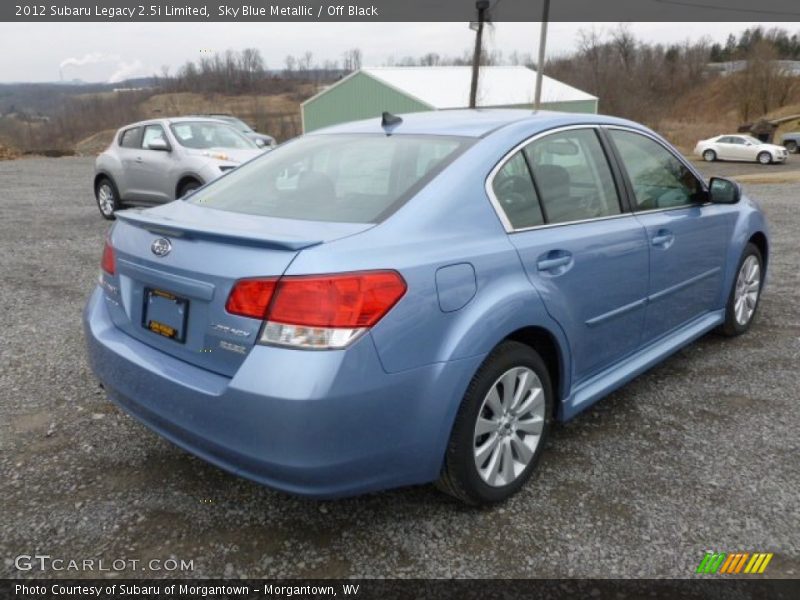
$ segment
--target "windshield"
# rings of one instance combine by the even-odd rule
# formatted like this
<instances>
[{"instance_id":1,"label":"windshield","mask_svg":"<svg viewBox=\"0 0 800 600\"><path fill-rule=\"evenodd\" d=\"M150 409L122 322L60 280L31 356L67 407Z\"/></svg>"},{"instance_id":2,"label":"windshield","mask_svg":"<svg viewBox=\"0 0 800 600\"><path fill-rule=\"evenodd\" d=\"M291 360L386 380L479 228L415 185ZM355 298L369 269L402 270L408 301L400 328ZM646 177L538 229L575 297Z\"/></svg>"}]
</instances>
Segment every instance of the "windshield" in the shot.
<instances>
[{"instance_id":1,"label":"windshield","mask_svg":"<svg viewBox=\"0 0 800 600\"><path fill-rule=\"evenodd\" d=\"M219 115L210 117L222 121L232 126L241 132L250 132L252 131L251 127L241 120L235 117L230 116L226 115Z\"/></svg>"},{"instance_id":2,"label":"windshield","mask_svg":"<svg viewBox=\"0 0 800 600\"><path fill-rule=\"evenodd\" d=\"M188 202L228 211L273 217L308 220L359 223L379 222L419 190L470 144L472 139L439 136L381 135L317 135L300 138L240 167L192 195Z\"/></svg>"},{"instance_id":3,"label":"windshield","mask_svg":"<svg viewBox=\"0 0 800 600\"><path fill-rule=\"evenodd\" d=\"M202 121L190 122L173 123L170 128L178 142L186 148L195 149L227 148L232 149L258 149L257 145L227 124L209 121Z\"/></svg>"},{"instance_id":4,"label":"windshield","mask_svg":"<svg viewBox=\"0 0 800 600\"><path fill-rule=\"evenodd\" d=\"M764 142L762 142L756 138L751 136L742 136L745 140L755 145L759 145L763 143Z\"/></svg>"}]
</instances>

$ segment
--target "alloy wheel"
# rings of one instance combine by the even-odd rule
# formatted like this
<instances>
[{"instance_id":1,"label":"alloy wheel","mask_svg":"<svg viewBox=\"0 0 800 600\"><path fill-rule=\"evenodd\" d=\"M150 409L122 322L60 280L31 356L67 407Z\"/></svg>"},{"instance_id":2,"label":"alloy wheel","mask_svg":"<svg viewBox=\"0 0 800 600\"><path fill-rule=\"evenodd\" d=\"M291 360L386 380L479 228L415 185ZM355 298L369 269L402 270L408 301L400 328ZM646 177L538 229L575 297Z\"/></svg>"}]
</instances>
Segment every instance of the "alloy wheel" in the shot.
<instances>
[{"instance_id":1,"label":"alloy wheel","mask_svg":"<svg viewBox=\"0 0 800 600\"><path fill-rule=\"evenodd\" d=\"M110 216L114 213L115 200L114 193L109 183L104 183L99 186L97 194L97 201L102 214L106 216Z\"/></svg>"},{"instance_id":2,"label":"alloy wheel","mask_svg":"<svg viewBox=\"0 0 800 600\"><path fill-rule=\"evenodd\" d=\"M510 484L522 474L533 458L540 441L545 419L545 396L541 380L532 369L525 367L515 367L507 371L494 383L484 399L475 425L473 448L475 465L483 481L494 488Z\"/></svg>"},{"instance_id":3,"label":"alloy wheel","mask_svg":"<svg viewBox=\"0 0 800 600\"><path fill-rule=\"evenodd\" d=\"M737 276L734 300L734 312L737 323L743 326L749 323L755 311L757 304L760 291L761 279L761 270L759 262L756 256L751 255L746 258L741 267Z\"/></svg>"}]
</instances>

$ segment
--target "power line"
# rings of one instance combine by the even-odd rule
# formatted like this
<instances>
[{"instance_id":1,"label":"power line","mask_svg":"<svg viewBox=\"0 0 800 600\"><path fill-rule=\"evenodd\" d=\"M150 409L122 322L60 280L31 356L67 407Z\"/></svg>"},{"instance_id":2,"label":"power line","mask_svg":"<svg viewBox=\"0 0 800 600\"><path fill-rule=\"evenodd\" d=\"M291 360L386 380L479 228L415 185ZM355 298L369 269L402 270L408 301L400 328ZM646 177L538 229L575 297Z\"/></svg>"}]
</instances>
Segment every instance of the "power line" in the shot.
<instances>
[{"instance_id":1,"label":"power line","mask_svg":"<svg viewBox=\"0 0 800 600\"><path fill-rule=\"evenodd\" d=\"M734 8L710 4L692 2L688 0L653 0L657 3L675 5L686 7L697 8L729 12L740 12L758 14L783 15L786 16L800 16L800 12L783 11L779 11L764 9Z\"/></svg>"}]
</instances>

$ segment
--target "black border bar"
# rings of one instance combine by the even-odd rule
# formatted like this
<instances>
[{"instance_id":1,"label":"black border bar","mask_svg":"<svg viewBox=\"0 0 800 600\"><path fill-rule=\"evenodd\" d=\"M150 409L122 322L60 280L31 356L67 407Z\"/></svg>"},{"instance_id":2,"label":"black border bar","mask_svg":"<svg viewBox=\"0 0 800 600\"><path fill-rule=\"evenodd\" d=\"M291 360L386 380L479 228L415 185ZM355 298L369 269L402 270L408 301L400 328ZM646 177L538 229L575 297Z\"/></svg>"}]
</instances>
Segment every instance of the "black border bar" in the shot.
<instances>
[{"instance_id":1,"label":"black border bar","mask_svg":"<svg viewBox=\"0 0 800 600\"><path fill-rule=\"evenodd\" d=\"M475 0L3 0L0 4L0 22L79 22L96 21L147 22L315 22L445 22L472 21L476 19ZM800 22L800 3L793 0L551 0L550 20L557 22L607 22L630 21L668 22L754 22L761 21ZM527 22L540 21L544 0L491 0L490 19L497 22Z\"/></svg>"},{"instance_id":2,"label":"black border bar","mask_svg":"<svg viewBox=\"0 0 800 600\"><path fill-rule=\"evenodd\" d=\"M0 597L18 600L82 600L86 598L102 599L179 600L252 600L266 598L318 599L323 598L356 598L360 600L388 600L394 598L418 598L450 600L485 600L495 598L510 600L537 598L544 599L591 599L614 598L618 600L635 599L691 599L793 600L800 597L800 580L751 578L713 575L687 579L629 579L457 580L384 579L380 580L354 579L291 580L153 579L122 580L110 579L47 580L39 579L3 580L0 590ZM335 597L327 588L336 592Z\"/></svg>"}]
</instances>

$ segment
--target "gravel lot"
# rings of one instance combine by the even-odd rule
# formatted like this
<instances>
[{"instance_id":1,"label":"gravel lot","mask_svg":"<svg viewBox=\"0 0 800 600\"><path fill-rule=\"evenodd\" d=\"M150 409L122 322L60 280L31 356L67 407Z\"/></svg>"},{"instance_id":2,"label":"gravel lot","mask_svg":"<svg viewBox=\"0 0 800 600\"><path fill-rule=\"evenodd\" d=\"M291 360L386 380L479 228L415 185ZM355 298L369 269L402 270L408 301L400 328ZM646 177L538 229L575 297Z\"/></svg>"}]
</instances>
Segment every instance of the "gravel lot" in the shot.
<instances>
[{"instance_id":1,"label":"gravel lot","mask_svg":"<svg viewBox=\"0 0 800 600\"><path fill-rule=\"evenodd\" d=\"M800 311L798 186L752 185L750 193L761 200L774 226L770 282L752 333L732 341L710 334L564 426L557 426L534 481L506 505L484 510L466 509L427 486L326 503L289 497L224 473L170 445L108 403L85 362L80 316L83 304L95 281L106 223L100 217L89 192L92 160L69 158L0 162L0 264L3 343L0 347L0 576L17 576L13 556L38 553L71 559L193 559L194 571L182 573L126 571L129 576L163 575L277 577L690 577L706 550L775 552L766 576L800 577L800 470L798 466L800 419ZM76 575L49 571L39 576Z\"/></svg>"}]
</instances>

